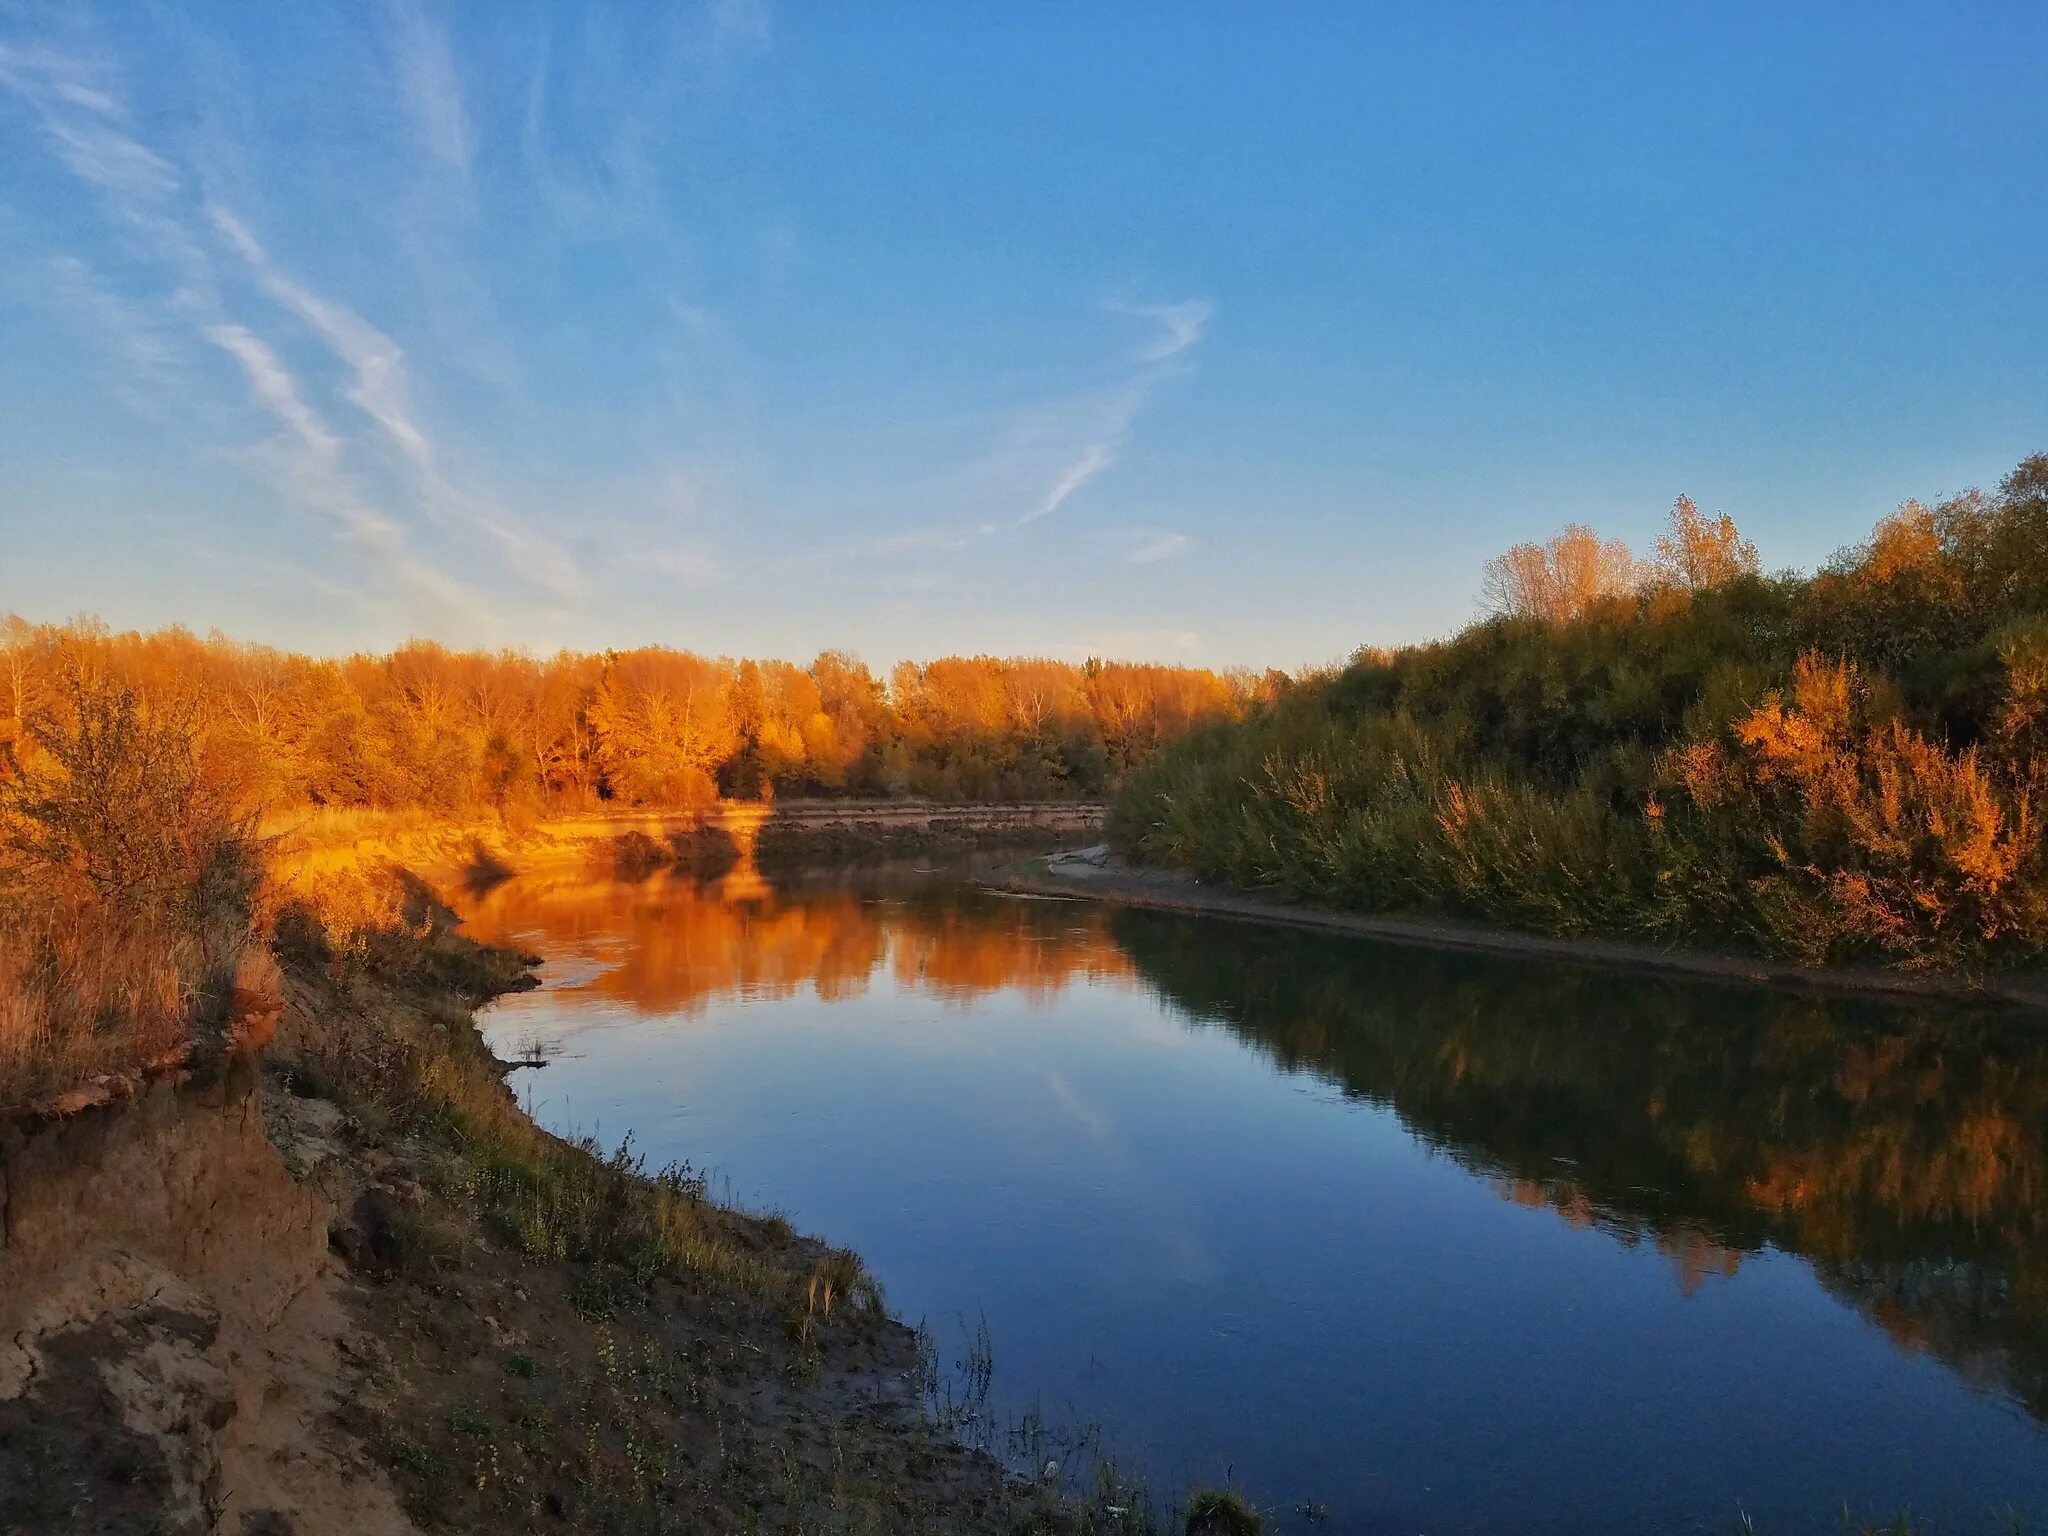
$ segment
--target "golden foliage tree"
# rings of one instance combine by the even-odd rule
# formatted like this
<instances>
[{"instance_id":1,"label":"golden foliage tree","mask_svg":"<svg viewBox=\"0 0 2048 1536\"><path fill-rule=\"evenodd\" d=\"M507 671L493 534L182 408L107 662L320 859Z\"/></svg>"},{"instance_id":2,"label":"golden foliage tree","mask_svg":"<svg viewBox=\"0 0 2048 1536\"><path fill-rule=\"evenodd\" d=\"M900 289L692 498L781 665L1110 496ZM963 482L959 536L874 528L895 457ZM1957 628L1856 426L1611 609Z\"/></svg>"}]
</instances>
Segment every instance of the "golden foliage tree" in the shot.
<instances>
[{"instance_id":1,"label":"golden foliage tree","mask_svg":"<svg viewBox=\"0 0 2048 1536\"><path fill-rule=\"evenodd\" d=\"M706 803L716 795L715 770L720 761L739 746L739 729L730 706L731 678L718 665L688 653L653 647L607 655L604 673L588 706L599 762L612 796L632 803L686 805Z\"/></svg>"},{"instance_id":2,"label":"golden foliage tree","mask_svg":"<svg viewBox=\"0 0 2048 1536\"><path fill-rule=\"evenodd\" d=\"M1489 614L1559 623L1578 619L1604 600L1631 595L1643 583L1640 563L1622 540L1602 540L1590 527L1572 523L1544 544L1522 543L1488 561L1482 571L1481 606Z\"/></svg>"},{"instance_id":3,"label":"golden foliage tree","mask_svg":"<svg viewBox=\"0 0 2048 1536\"><path fill-rule=\"evenodd\" d=\"M1725 513L1709 518L1702 514L1689 496L1679 496L1670 512L1669 531L1657 540L1654 565L1659 581L1689 592L1707 591L1741 578L1758 574L1760 564L1755 546L1740 535L1732 519Z\"/></svg>"}]
</instances>

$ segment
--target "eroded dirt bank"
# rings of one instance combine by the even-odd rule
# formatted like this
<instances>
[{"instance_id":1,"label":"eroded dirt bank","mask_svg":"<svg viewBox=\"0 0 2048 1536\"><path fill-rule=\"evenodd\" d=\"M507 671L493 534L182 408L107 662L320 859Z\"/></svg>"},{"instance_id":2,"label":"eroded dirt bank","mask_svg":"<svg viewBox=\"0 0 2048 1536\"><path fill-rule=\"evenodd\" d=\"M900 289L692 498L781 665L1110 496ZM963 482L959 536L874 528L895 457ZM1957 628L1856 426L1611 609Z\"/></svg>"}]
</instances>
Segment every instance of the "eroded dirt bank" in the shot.
<instances>
[{"instance_id":1,"label":"eroded dirt bank","mask_svg":"<svg viewBox=\"0 0 2048 1536\"><path fill-rule=\"evenodd\" d=\"M850 1254L710 1201L687 1170L646 1171L630 1156L548 1137L521 1113L474 1028L474 1007L527 977L517 957L468 943L439 914L358 954L335 954L313 934L283 932L284 1014L271 1051L200 1080L161 1080L127 1103L0 1131L0 1532L308 1533L509 1530L588 1532L729 1531L999 1532L1145 1529L1128 1491L1109 1489L1087 1506L1019 1480L948 1437L923 1409L928 1362Z\"/></svg>"},{"instance_id":2,"label":"eroded dirt bank","mask_svg":"<svg viewBox=\"0 0 2048 1536\"><path fill-rule=\"evenodd\" d=\"M460 822L405 813L341 813L287 818L265 831L273 839L275 864L287 878L318 881L397 865L429 880L465 880L622 861L632 870L672 863L712 872L756 857L764 864L874 855L958 851L981 847L1042 847L1099 833L1107 810L1103 803L1079 801L996 803L889 800L786 800L777 802L723 802L695 809L622 809L524 818L512 816Z\"/></svg>"},{"instance_id":3,"label":"eroded dirt bank","mask_svg":"<svg viewBox=\"0 0 2048 1536\"><path fill-rule=\"evenodd\" d=\"M27 1531L398 1531L410 1528L368 1448L330 1433L334 1405L360 1391L369 1342L344 1303L344 1275L329 1246L334 1206L315 1182L295 1179L265 1127L263 1085L247 1062L207 1085L160 1081L131 1103L61 1122L0 1132L0 1466L0 1529Z\"/></svg>"}]
</instances>

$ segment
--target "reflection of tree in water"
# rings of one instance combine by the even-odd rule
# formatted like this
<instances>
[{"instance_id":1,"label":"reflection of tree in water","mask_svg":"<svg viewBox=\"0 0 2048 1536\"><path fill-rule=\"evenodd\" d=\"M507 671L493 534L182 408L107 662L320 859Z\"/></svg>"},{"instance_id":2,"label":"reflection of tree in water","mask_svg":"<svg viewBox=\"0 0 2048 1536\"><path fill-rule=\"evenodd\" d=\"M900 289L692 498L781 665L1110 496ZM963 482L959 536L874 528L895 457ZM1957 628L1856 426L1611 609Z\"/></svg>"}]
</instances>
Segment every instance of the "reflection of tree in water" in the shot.
<instances>
[{"instance_id":1,"label":"reflection of tree in water","mask_svg":"<svg viewBox=\"0 0 2048 1536\"><path fill-rule=\"evenodd\" d=\"M1823 1283L1909 1349L1930 1351L1976 1383L2003 1383L2039 1417L2048 1417L2048 1031L2026 1021L1952 1006L1881 1006L1709 987L1125 911L1111 925L1152 988L1200 1020L1221 1023L1289 1068L1317 1073L1350 1094L1391 1108L1415 1134L1522 1203L1539 1203L1627 1242L1651 1241L1670 1256L1687 1291L1768 1243L1807 1259Z\"/></svg>"},{"instance_id":2,"label":"reflection of tree in water","mask_svg":"<svg viewBox=\"0 0 2048 1536\"><path fill-rule=\"evenodd\" d=\"M1002 988L1045 999L1075 979L1128 978L1132 967L1096 912L1066 904L1007 901L925 889L779 888L757 877L742 884L660 873L636 882L605 876L520 876L479 893L465 905L464 920L473 934L559 954L601 952L613 965L584 984L585 990L647 1014L698 1013L725 997L785 997L807 988L828 1001L858 996L884 971L899 985L962 1001Z\"/></svg>"}]
</instances>

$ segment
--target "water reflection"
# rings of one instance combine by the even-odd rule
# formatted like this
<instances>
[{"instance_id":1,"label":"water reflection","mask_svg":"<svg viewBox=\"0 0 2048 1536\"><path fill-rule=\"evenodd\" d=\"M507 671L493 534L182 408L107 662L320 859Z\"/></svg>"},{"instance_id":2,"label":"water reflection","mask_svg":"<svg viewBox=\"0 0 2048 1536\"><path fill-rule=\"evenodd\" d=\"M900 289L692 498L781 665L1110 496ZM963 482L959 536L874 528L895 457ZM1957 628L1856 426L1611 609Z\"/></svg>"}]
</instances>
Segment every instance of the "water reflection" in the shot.
<instances>
[{"instance_id":1,"label":"water reflection","mask_svg":"<svg viewBox=\"0 0 2048 1536\"><path fill-rule=\"evenodd\" d=\"M605 1024L524 1086L564 1128L630 1131L649 1155L709 1163L753 1199L864 1251L912 1318L986 1315L1013 1410L1038 1402L1120 1430L1120 1445L1170 1480L1240 1476L1270 1505L1309 1497L1333 1510L1331 1530L1720 1529L1740 1506L1777 1531L1909 1502L1977 1530L1993 1501L2048 1506L2048 1032L2007 1015L1750 993L1080 904L991 898L933 871L835 871L767 881L743 868L722 880L520 877L476 897L466 913L477 930L542 952L550 988L502 1004L495 1027L508 1048Z\"/></svg>"},{"instance_id":2,"label":"water reflection","mask_svg":"<svg viewBox=\"0 0 2048 1536\"><path fill-rule=\"evenodd\" d=\"M928 886L904 888L898 869L858 868L771 887L749 863L714 881L661 873L637 882L578 874L525 876L500 884L465 903L464 919L479 937L524 945L550 959L599 952L608 964L579 984L591 994L645 1015L700 1014L723 998L782 998L806 989L827 1002L859 997L883 974L897 986L958 1001L1010 989L1041 1006L1074 982L1135 985L1133 964L1097 913L1076 924L1072 905L1019 900L966 909L948 893Z\"/></svg>"},{"instance_id":3,"label":"water reflection","mask_svg":"<svg viewBox=\"0 0 2048 1536\"><path fill-rule=\"evenodd\" d=\"M1687 1295L1708 1275L1730 1276L1767 1243L1808 1258L1829 1290L1858 1307L1903 1348L1930 1351L1976 1382L2002 1382L2038 1417L2048 1417L2048 1033L2035 1022L1964 1008L1865 1006L1327 940L1277 929L1217 933L1213 924L1126 911L1110 927L1151 985L1192 1017L1224 1025L1290 1069L1314 1071L1354 1096L1391 1107L1408 1127L1524 1205L1546 1205L1568 1221L1667 1253Z\"/></svg>"}]
</instances>

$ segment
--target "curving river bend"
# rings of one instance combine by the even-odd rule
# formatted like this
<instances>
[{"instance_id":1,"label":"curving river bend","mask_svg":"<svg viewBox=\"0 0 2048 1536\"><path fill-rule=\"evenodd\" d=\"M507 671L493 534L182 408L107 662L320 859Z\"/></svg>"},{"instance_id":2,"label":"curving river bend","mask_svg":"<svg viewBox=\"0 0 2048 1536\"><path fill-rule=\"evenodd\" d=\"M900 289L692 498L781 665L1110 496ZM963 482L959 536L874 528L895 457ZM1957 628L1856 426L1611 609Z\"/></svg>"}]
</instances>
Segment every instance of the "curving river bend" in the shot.
<instances>
[{"instance_id":1,"label":"curving river bend","mask_svg":"<svg viewBox=\"0 0 2048 1536\"><path fill-rule=\"evenodd\" d=\"M1827 1002L970 890L956 872L895 869L765 880L515 878L468 901L470 930L542 954L544 989L503 1000L485 1018L497 1050L558 1049L547 1070L514 1079L542 1122L710 1171L715 1190L861 1252L900 1316L925 1319L949 1361L986 1318L1000 1417L1103 1426L1106 1450L1162 1487L1238 1482L1281 1528L1367 1532L1618 1532L1839 1529L1842 1513L1929 1515L1956 1532L2048 1524L2048 1027L1968 1009Z\"/></svg>"}]
</instances>

